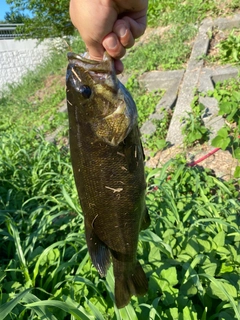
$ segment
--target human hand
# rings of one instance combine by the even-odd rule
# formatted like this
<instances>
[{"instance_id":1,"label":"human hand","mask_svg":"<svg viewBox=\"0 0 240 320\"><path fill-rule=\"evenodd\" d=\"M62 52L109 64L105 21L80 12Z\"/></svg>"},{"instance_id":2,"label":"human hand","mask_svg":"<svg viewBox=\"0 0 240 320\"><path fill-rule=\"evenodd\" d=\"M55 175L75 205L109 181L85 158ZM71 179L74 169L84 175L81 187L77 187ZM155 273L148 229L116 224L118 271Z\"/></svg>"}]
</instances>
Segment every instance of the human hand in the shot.
<instances>
[{"instance_id":1,"label":"human hand","mask_svg":"<svg viewBox=\"0 0 240 320\"><path fill-rule=\"evenodd\" d=\"M115 66L117 73L121 73L123 70L123 65L120 59L125 55L126 49L133 46L136 38L140 37L145 32L147 20L146 17L148 2L148 0L70 0L70 15L72 22L79 32L88 50L91 59L96 60L102 60L105 49L115 60Z\"/></svg>"}]
</instances>

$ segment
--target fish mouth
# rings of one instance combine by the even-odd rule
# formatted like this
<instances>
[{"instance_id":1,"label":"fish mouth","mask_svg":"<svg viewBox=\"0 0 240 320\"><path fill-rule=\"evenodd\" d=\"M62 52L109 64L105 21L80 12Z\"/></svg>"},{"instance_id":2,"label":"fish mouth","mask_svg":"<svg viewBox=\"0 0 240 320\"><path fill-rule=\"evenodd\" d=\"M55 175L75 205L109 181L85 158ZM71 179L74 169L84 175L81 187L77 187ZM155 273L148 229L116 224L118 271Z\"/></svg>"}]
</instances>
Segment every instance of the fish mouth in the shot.
<instances>
[{"instance_id":1,"label":"fish mouth","mask_svg":"<svg viewBox=\"0 0 240 320\"><path fill-rule=\"evenodd\" d=\"M86 52L83 54L78 54L71 52L70 51L67 55L69 62L74 64L78 66L84 67L85 70L90 72L101 73L109 73L107 74L115 73L114 64L113 60L106 51L104 54L103 59L104 60L99 61L90 59L88 53Z\"/></svg>"},{"instance_id":2,"label":"fish mouth","mask_svg":"<svg viewBox=\"0 0 240 320\"><path fill-rule=\"evenodd\" d=\"M69 52L67 55L69 61L74 60L79 60L85 63L90 64L98 64L99 62L100 61L90 59L89 56L90 55L86 52L82 54L77 54L73 52Z\"/></svg>"}]
</instances>

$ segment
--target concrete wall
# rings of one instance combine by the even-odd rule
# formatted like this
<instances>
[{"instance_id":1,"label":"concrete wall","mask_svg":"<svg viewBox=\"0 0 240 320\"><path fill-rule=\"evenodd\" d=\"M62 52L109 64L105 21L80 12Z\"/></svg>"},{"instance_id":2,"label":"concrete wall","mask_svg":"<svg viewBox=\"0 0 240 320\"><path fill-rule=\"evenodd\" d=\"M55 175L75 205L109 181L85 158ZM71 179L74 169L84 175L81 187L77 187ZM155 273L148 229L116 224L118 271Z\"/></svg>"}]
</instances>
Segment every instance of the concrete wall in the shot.
<instances>
[{"instance_id":1,"label":"concrete wall","mask_svg":"<svg viewBox=\"0 0 240 320\"><path fill-rule=\"evenodd\" d=\"M6 86L6 84L20 81L23 75L29 70L34 70L37 65L41 64L46 57L50 54L50 49L52 45L52 40L46 40L39 45L35 39L21 40L8 39L6 40L0 40L0 91L3 91Z\"/></svg>"}]
</instances>

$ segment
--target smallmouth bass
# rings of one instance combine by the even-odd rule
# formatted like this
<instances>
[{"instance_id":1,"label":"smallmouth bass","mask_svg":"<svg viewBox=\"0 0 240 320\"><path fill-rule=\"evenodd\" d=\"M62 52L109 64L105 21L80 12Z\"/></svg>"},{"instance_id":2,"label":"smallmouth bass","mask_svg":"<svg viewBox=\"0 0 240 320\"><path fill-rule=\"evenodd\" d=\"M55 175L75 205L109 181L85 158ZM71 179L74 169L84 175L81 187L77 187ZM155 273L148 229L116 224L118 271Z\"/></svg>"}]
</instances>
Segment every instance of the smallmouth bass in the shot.
<instances>
[{"instance_id":1,"label":"smallmouth bass","mask_svg":"<svg viewBox=\"0 0 240 320\"><path fill-rule=\"evenodd\" d=\"M144 170L144 155L140 138L140 134L137 123L137 111L136 106L130 94L116 76L112 59L105 52L104 61L94 61L73 53L68 53L69 61L66 78L66 88L69 122L69 138L71 158L75 182L84 216L85 232L88 249L92 262L102 277L106 275L108 268L112 260L115 280L115 303L118 308L122 308L128 304L132 295L144 295L148 289L148 282L145 274L140 264L137 260L137 248L139 231L149 226L150 220L145 203L145 192L146 186Z\"/></svg>"}]
</instances>

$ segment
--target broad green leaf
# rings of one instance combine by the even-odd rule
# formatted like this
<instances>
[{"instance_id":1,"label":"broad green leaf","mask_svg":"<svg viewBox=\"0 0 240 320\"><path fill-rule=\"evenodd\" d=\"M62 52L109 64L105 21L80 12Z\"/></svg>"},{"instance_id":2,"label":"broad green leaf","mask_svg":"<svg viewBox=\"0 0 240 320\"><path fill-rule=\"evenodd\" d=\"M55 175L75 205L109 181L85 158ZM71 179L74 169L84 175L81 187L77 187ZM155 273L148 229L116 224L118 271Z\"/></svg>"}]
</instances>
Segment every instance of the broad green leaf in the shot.
<instances>
[{"instance_id":1,"label":"broad green leaf","mask_svg":"<svg viewBox=\"0 0 240 320\"><path fill-rule=\"evenodd\" d=\"M197 240L198 239L189 239L185 248L184 251L192 257L194 257L198 254L199 250L199 246Z\"/></svg>"},{"instance_id":2,"label":"broad green leaf","mask_svg":"<svg viewBox=\"0 0 240 320\"><path fill-rule=\"evenodd\" d=\"M93 283L88 279L83 277L77 276L73 276L72 278L71 276L71 281L78 283L79 282L84 284L90 287L99 294L100 294L99 290L95 287L97 286L93 284L95 283Z\"/></svg>"},{"instance_id":3,"label":"broad green leaf","mask_svg":"<svg viewBox=\"0 0 240 320\"><path fill-rule=\"evenodd\" d=\"M191 319L192 320L198 320L198 316L196 312L191 310L190 310L188 306L187 306L183 309L183 313L181 315L180 313L179 320Z\"/></svg>"},{"instance_id":4,"label":"broad green leaf","mask_svg":"<svg viewBox=\"0 0 240 320\"><path fill-rule=\"evenodd\" d=\"M240 92L235 91L234 90L232 94L235 100L240 101Z\"/></svg>"},{"instance_id":5,"label":"broad green leaf","mask_svg":"<svg viewBox=\"0 0 240 320\"><path fill-rule=\"evenodd\" d=\"M219 272L220 274L229 273L233 272L234 271L234 267L227 262L225 263L224 261L221 265L221 268Z\"/></svg>"},{"instance_id":6,"label":"broad green leaf","mask_svg":"<svg viewBox=\"0 0 240 320\"><path fill-rule=\"evenodd\" d=\"M202 218L204 219L199 219L194 222L191 226L191 227L195 226L199 224L213 222L220 225L228 227L231 229L235 230L237 233L238 235L239 233L239 229L234 226L234 225L227 222L221 219L217 218Z\"/></svg>"},{"instance_id":7,"label":"broad green leaf","mask_svg":"<svg viewBox=\"0 0 240 320\"><path fill-rule=\"evenodd\" d=\"M236 288L229 284L229 283L219 280L218 280L213 277L206 274L199 274L199 277L201 277L209 279L211 282L211 283L215 285L213 294L217 295L216 296L220 295L222 300L225 301L226 297L229 302L230 302L231 306L233 309L238 320L240 320L240 311L237 307L233 297L232 294L232 292L235 296L236 292ZM228 289L229 289L231 293L229 295ZM228 284L228 286L224 286L224 284ZM225 298L222 297L225 296Z\"/></svg>"},{"instance_id":8,"label":"broad green leaf","mask_svg":"<svg viewBox=\"0 0 240 320\"><path fill-rule=\"evenodd\" d=\"M179 312L178 308L169 308L166 310L166 314L168 318L168 319L175 320L179 320Z\"/></svg>"},{"instance_id":9,"label":"broad green leaf","mask_svg":"<svg viewBox=\"0 0 240 320\"><path fill-rule=\"evenodd\" d=\"M224 231L220 231L213 239L213 240L216 244L218 247L223 247L225 244L225 233Z\"/></svg>"},{"instance_id":10,"label":"broad green leaf","mask_svg":"<svg viewBox=\"0 0 240 320\"><path fill-rule=\"evenodd\" d=\"M236 62L239 62L240 58L239 53L239 48L237 49L238 48L233 48L232 53L233 60Z\"/></svg>"},{"instance_id":11,"label":"broad green leaf","mask_svg":"<svg viewBox=\"0 0 240 320\"><path fill-rule=\"evenodd\" d=\"M201 320L207 320L207 316L206 318L207 314L207 308L206 306L202 315Z\"/></svg>"},{"instance_id":12,"label":"broad green leaf","mask_svg":"<svg viewBox=\"0 0 240 320\"><path fill-rule=\"evenodd\" d=\"M134 310L134 309L131 304L128 304L127 306L119 310L121 316L123 320L138 320L138 318Z\"/></svg>"},{"instance_id":13,"label":"broad green leaf","mask_svg":"<svg viewBox=\"0 0 240 320\"><path fill-rule=\"evenodd\" d=\"M51 307L55 307L65 311L66 312L74 316L76 320L90 320L90 319L94 320L92 316L87 315L87 314L81 306L78 308L77 308L74 306L72 304L61 301L55 300L44 300L42 301L35 302L33 303L29 303L25 305L25 307L30 308L40 307L44 307L48 306Z\"/></svg>"},{"instance_id":14,"label":"broad green leaf","mask_svg":"<svg viewBox=\"0 0 240 320\"><path fill-rule=\"evenodd\" d=\"M91 301L90 301L86 298L85 298L88 305L90 307L91 311L93 314L95 318L95 320L104 320L104 318L102 314L100 312Z\"/></svg>"},{"instance_id":15,"label":"broad green leaf","mask_svg":"<svg viewBox=\"0 0 240 320\"><path fill-rule=\"evenodd\" d=\"M221 285L223 288L219 287L216 283L211 282L210 285L211 294L216 297L224 301L229 301L229 299L227 295L226 296L226 291L231 297L236 298L237 298L237 291L235 287L229 283L223 282L221 282ZM222 289L224 288L224 290Z\"/></svg>"},{"instance_id":16,"label":"broad green leaf","mask_svg":"<svg viewBox=\"0 0 240 320\"><path fill-rule=\"evenodd\" d=\"M11 312L13 308L17 306L18 303L32 290L33 290L33 288L29 288L18 294L15 298L8 302L0 306L0 319L2 320Z\"/></svg>"},{"instance_id":17,"label":"broad green leaf","mask_svg":"<svg viewBox=\"0 0 240 320\"><path fill-rule=\"evenodd\" d=\"M218 136L223 138L227 138L229 134L229 133L228 129L226 127L222 127L217 133Z\"/></svg>"},{"instance_id":18,"label":"broad green leaf","mask_svg":"<svg viewBox=\"0 0 240 320\"><path fill-rule=\"evenodd\" d=\"M182 295L189 297L191 297L197 294L198 291L196 286L194 284L191 278L181 286L180 291Z\"/></svg>"},{"instance_id":19,"label":"broad green leaf","mask_svg":"<svg viewBox=\"0 0 240 320\"><path fill-rule=\"evenodd\" d=\"M114 280L113 269L112 265L111 265L107 272L106 279L106 281L104 283L112 300L114 305L114 309L117 320L122 320L119 309L117 308L115 304L114 291L114 287L115 283Z\"/></svg>"},{"instance_id":20,"label":"broad green leaf","mask_svg":"<svg viewBox=\"0 0 240 320\"><path fill-rule=\"evenodd\" d=\"M229 320L233 320L234 314L232 311L232 309L228 310L224 311L226 310L224 310L217 314L218 318L218 319Z\"/></svg>"},{"instance_id":21,"label":"broad green leaf","mask_svg":"<svg viewBox=\"0 0 240 320\"><path fill-rule=\"evenodd\" d=\"M37 307L33 308L33 309L37 315L38 315L39 319L52 320L57 320L57 318L50 312L46 306L40 306L42 307ZM25 295L22 301L25 303L31 303L36 302L41 300L37 298L38 297L34 295L29 292L27 295Z\"/></svg>"},{"instance_id":22,"label":"broad green leaf","mask_svg":"<svg viewBox=\"0 0 240 320\"><path fill-rule=\"evenodd\" d=\"M204 265L203 264L202 268L206 274L213 276L215 276L216 272L218 266L217 263L209 263Z\"/></svg>"},{"instance_id":23,"label":"broad green leaf","mask_svg":"<svg viewBox=\"0 0 240 320\"><path fill-rule=\"evenodd\" d=\"M230 253L229 249L224 246L223 247L219 246L217 246L216 251L222 255L224 255L229 256L230 254Z\"/></svg>"},{"instance_id":24,"label":"broad green leaf","mask_svg":"<svg viewBox=\"0 0 240 320\"><path fill-rule=\"evenodd\" d=\"M237 166L235 169L234 174L234 178L238 178L236 179L240 178L240 166Z\"/></svg>"},{"instance_id":25,"label":"broad green leaf","mask_svg":"<svg viewBox=\"0 0 240 320\"><path fill-rule=\"evenodd\" d=\"M217 135L212 141L212 146L220 148L223 150L225 150L228 146L230 142L231 141L229 137L223 137L219 135Z\"/></svg>"},{"instance_id":26,"label":"broad green leaf","mask_svg":"<svg viewBox=\"0 0 240 320\"><path fill-rule=\"evenodd\" d=\"M157 235L148 229L141 231L141 232L139 236L139 240L147 242L152 242L163 252L169 257L173 257L172 251L171 247L167 244Z\"/></svg>"},{"instance_id":27,"label":"broad green leaf","mask_svg":"<svg viewBox=\"0 0 240 320\"><path fill-rule=\"evenodd\" d=\"M240 147L236 148L234 151L233 149L233 154L236 159L240 160Z\"/></svg>"},{"instance_id":28,"label":"broad green leaf","mask_svg":"<svg viewBox=\"0 0 240 320\"><path fill-rule=\"evenodd\" d=\"M231 103L224 101L220 103L219 106L221 113L219 114L229 114L231 111ZM226 136L225 133L226 135L226 130L219 129L221 130L218 131L218 135L222 136Z\"/></svg>"},{"instance_id":29,"label":"broad green leaf","mask_svg":"<svg viewBox=\"0 0 240 320\"><path fill-rule=\"evenodd\" d=\"M178 284L178 280L177 275L176 267L170 267L166 269L164 269L162 270L160 276L161 279L165 279L170 284L168 285L174 286Z\"/></svg>"},{"instance_id":30,"label":"broad green leaf","mask_svg":"<svg viewBox=\"0 0 240 320\"><path fill-rule=\"evenodd\" d=\"M179 293L179 290L176 288L169 286L166 280L159 280L160 286L161 288L165 288L164 289L162 292L162 297L161 301L164 305L168 307L172 305L176 302L176 299Z\"/></svg>"},{"instance_id":31,"label":"broad green leaf","mask_svg":"<svg viewBox=\"0 0 240 320\"><path fill-rule=\"evenodd\" d=\"M204 240L200 238L197 239L200 249L201 247L201 251L203 251L207 253L209 252L211 248L211 244L210 239L206 240Z\"/></svg>"},{"instance_id":32,"label":"broad green leaf","mask_svg":"<svg viewBox=\"0 0 240 320\"><path fill-rule=\"evenodd\" d=\"M154 299L155 295L157 294L155 293L160 293L161 291L159 280L160 280L160 275L158 273L154 272L153 272L149 278L149 287L148 294L151 299Z\"/></svg>"}]
</instances>

